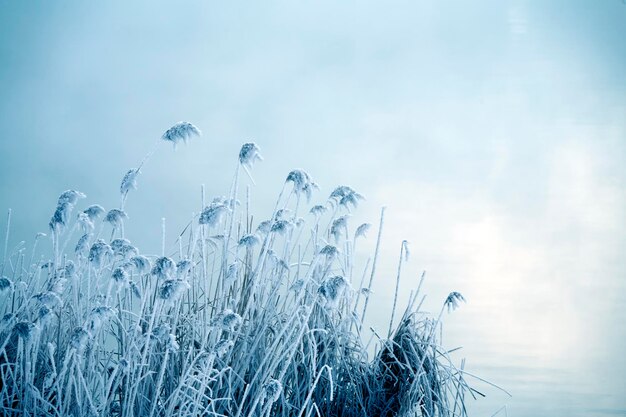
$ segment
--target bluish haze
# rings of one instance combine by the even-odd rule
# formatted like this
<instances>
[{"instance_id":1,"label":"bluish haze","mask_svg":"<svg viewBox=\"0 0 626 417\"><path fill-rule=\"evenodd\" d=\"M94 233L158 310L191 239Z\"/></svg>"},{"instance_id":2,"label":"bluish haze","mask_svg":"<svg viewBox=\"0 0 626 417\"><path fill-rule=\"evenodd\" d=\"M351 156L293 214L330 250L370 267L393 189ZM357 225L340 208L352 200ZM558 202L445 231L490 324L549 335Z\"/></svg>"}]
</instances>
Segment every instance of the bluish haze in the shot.
<instances>
[{"instance_id":1,"label":"bluish haze","mask_svg":"<svg viewBox=\"0 0 626 417\"><path fill-rule=\"evenodd\" d=\"M465 369L510 391L512 398L477 380L470 380L486 397L468 403L475 416L493 415L524 416L583 416L626 415L626 300L626 4L619 0L391 2L34 2L0 1L0 209L13 208L12 246L45 230L59 193L70 187L85 192L89 201L109 208L119 204L119 181L154 145L164 130L179 120L189 120L202 129L204 136L175 151L164 142L142 170L138 190L129 196L127 235L148 254L160 251L161 218L165 216L170 240L200 208L200 185L205 183L208 196L227 194L242 142L255 141L266 160L255 167L252 201L259 220L268 215L288 171L304 168L322 186L314 201L324 201L334 186L345 183L368 197L355 217L376 223L380 205L388 206L381 263L374 287L379 313L370 317L373 327L384 330L393 297L396 263L402 238L410 241L411 259L403 274L400 305L404 303L423 269L427 270L425 308L435 314L449 290L462 291L469 303L444 319L444 340L449 348L464 346L455 359L467 358ZM373 247L374 234L362 248L364 258Z\"/></svg>"}]
</instances>

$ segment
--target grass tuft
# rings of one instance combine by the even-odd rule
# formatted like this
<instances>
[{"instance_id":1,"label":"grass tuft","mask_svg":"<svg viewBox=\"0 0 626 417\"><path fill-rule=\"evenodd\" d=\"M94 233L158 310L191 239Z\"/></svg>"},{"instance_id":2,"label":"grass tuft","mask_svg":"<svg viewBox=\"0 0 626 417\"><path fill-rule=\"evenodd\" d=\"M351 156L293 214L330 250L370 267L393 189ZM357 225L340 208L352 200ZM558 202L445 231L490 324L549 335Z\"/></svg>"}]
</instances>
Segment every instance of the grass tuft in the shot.
<instances>
[{"instance_id":1,"label":"grass tuft","mask_svg":"<svg viewBox=\"0 0 626 417\"><path fill-rule=\"evenodd\" d=\"M306 172L295 169L288 174L269 220L257 221L250 214L249 188L243 208L239 201L239 166L250 176L255 163L262 160L257 144L245 143L237 156L238 165L228 198L216 198L201 211L177 237L173 251L167 252L164 220L162 254L141 254L124 233L124 222L130 221L123 204L138 187L139 167L126 172L120 187L120 207L106 211L95 203L72 215L85 195L72 189L60 195L50 222L50 249L36 245L45 235L39 233L29 254L22 246L8 252L8 224L0 284L0 404L2 415L151 417L156 416L465 416L464 397L469 387L435 338L442 315L432 321L415 307L420 291L413 292L409 303L394 327L395 303L386 339L363 329L378 258L384 213L382 209L373 261L361 266L354 256L357 237L365 240L369 222L353 228L349 216L364 197L348 186L337 187L326 200L307 208L317 186ZM201 133L194 125L183 121L166 131L161 139L177 144ZM455 309L464 297L453 291L441 308ZM406 242L402 242L397 278L408 255ZM143 169L151 153L138 164ZM369 349L369 342L373 337L376 348Z\"/></svg>"}]
</instances>

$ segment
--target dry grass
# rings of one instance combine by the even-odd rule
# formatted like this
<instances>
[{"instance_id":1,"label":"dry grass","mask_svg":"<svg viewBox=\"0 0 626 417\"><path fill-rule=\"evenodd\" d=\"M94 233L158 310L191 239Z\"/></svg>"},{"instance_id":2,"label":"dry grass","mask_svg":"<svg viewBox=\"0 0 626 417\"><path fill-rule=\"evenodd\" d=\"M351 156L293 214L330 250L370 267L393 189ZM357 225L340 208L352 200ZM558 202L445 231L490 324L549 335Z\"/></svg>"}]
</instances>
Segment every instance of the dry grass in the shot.
<instances>
[{"instance_id":1,"label":"dry grass","mask_svg":"<svg viewBox=\"0 0 626 417\"><path fill-rule=\"evenodd\" d=\"M355 239L362 239L369 226L354 225L344 216L363 198L349 187L338 187L324 204L305 210L315 185L308 174L298 170L290 172L272 214L266 222L254 222L247 199L240 205L238 168L228 198L215 199L178 235L175 252L160 255L141 255L124 234L124 202L136 185L139 167L123 176L120 207L106 212L95 204L79 212L83 194L71 190L62 194L50 223L51 251L45 252L46 238L39 235L31 249L19 247L4 256L0 286L0 403L3 415L74 416L448 416L465 415L463 400L468 389L461 370L455 368L435 337L441 315L435 321L419 313L418 292L412 293L411 301L385 340L374 335L375 353L370 359L365 341L372 333L363 326L378 256L378 248L366 265L357 265L353 252ZM254 162L260 159L258 146L246 143L239 155L240 166L250 175ZM174 143L200 133L196 128L180 123L163 138ZM456 296L443 304L452 307L460 300ZM42 253L50 253L50 259L39 261ZM378 242L383 224L381 213Z\"/></svg>"}]
</instances>

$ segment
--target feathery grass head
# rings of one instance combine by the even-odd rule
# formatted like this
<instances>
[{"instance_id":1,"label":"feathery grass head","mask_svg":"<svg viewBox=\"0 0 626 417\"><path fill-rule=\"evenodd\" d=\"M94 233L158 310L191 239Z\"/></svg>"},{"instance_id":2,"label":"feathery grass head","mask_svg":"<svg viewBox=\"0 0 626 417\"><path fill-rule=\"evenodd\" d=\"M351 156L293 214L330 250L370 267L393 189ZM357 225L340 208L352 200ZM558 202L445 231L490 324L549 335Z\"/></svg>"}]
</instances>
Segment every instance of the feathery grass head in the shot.
<instances>
[{"instance_id":1,"label":"feathery grass head","mask_svg":"<svg viewBox=\"0 0 626 417\"><path fill-rule=\"evenodd\" d=\"M86 330L90 335L95 336L100 329L107 321L115 316L115 310L108 306L100 306L93 309L88 316L85 327Z\"/></svg>"},{"instance_id":2,"label":"feathery grass head","mask_svg":"<svg viewBox=\"0 0 626 417\"><path fill-rule=\"evenodd\" d=\"M369 223L363 223L356 229L355 234L355 239L359 237L366 237L367 233L371 228L371 224Z\"/></svg>"},{"instance_id":3,"label":"feathery grass head","mask_svg":"<svg viewBox=\"0 0 626 417\"><path fill-rule=\"evenodd\" d=\"M113 252L110 246L102 239L98 239L90 248L89 253L88 260L97 268L101 267L103 263L108 257L113 255Z\"/></svg>"},{"instance_id":4,"label":"feathery grass head","mask_svg":"<svg viewBox=\"0 0 626 417\"><path fill-rule=\"evenodd\" d=\"M324 255L327 259L331 260L335 258L338 254L338 250L336 246L332 245L326 245L319 251L320 255Z\"/></svg>"},{"instance_id":5,"label":"feathery grass head","mask_svg":"<svg viewBox=\"0 0 626 417\"><path fill-rule=\"evenodd\" d=\"M114 254L119 255L123 247L127 245L130 245L130 241L128 239L122 238L117 238L113 240L112 240L110 244L111 249L113 250Z\"/></svg>"},{"instance_id":6,"label":"feathery grass head","mask_svg":"<svg viewBox=\"0 0 626 417\"><path fill-rule=\"evenodd\" d=\"M49 223L50 230L57 233L61 232L66 225L70 214L74 206L70 203L66 201L58 204Z\"/></svg>"},{"instance_id":7,"label":"feathery grass head","mask_svg":"<svg viewBox=\"0 0 626 417\"><path fill-rule=\"evenodd\" d=\"M84 234L79 239L75 247L74 252L79 256L84 256L89 246L89 241L90 235L88 234Z\"/></svg>"},{"instance_id":8,"label":"feathery grass head","mask_svg":"<svg viewBox=\"0 0 626 417\"><path fill-rule=\"evenodd\" d=\"M466 302L465 298L458 292L454 291L449 294L444 303L444 306L447 307L448 311L449 312L454 310L460 306L460 302Z\"/></svg>"},{"instance_id":9,"label":"feathery grass head","mask_svg":"<svg viewBox=\"0 0 626 417\"><path fill-rule=\"evenodd\" d=\"M152 269L151 274L155 276L160 279L168 279L174 275L176 271L176 263L170 258L165 256L157 259Z\"/></svg>"},{"instance_id":10,"label":"feathery grass head","mask_svg":"<svg viewBox=\"0 0 626 417\"><path fill-rule=\"evenodd\" d=\"M260 148L254 143L245 143L241 148L239 155L239 160L240 164L250 169L251 169L256 161L262 161L263 159L260 153Z\"/></svg>"},{"instance_id":11,"label":"feathery grass head","mask_svg":"<svg viewBox=\"0 0 626 417\"><path fill-rule=\"evenodd\" d=\"M20 321L14 325L13 330L18 336L26 341L30 340L32 335L36 329L36 325L29 321Z\"/></svg>"},{"instance_id":12,"label":"feathery grass head","mask_svg":"<svg viewBox=\"0 0 626 417\"><path fill-rule=\"evenodd\" d=\"M51 308L53 308L63 303L57 292L51 291L45 291L36 294L31 297L41 306L45 306Z\"/></svg>"},{"instance_id":13,"label":"feathery grass head","mask_svg":"<svg viewBox=\"0 0 626 417\"><path fill-rule=\"evenodd\" d=\"M230 283L236 281L238 274L238 270L239 270L237 260L229 265L225 276L225 281L226 283Z\"/></svg>"},{"instance_id":14,"label":"feathery grass head","mask_svg":"<svg viewBox=\"0 0 626 417\"><path fill-rule=\"evenodd\" d=\"M79 224L84 234L85 233L90 233L94 230L94 226L95 227L93 222L86 213L82 212L80 212L77 217L78 224Z\"/></svg>"},{"instance_id":15,"label":"feathery grass head","mask_svg":"<svg viewBox=\"0 0 626 417\"><path fill-rule=\"evenodd\" d=\"M12 289L13 285L12 281L8 278L4 276L0 278L0 294L4 293L5 291L9 291Z\"/></svg>"},{"instance_id":16,"label":"feathery grass head","mask_svg":"<svg viewBox=\"0 0 626 417\"><path fill-rule=\"evenodd\" d=\"M91 221L93 221L100 217L101 215L105 213L105 209L101 206L97 204L95 204L86 208L83 212L84 213L88 216Z\"/></svg>"},{"instance_id":17,"label":"feathery grass head","mask_svg":"<svg viewBox=\"0 0 626 417\"><path fill-rule=\"evenodd\" d=\"M229 309L226 309L220 314L218 324L222 329L230 331L234 331L238 329L242 322L242 319L240 315L236 313Z\"/></svg>"},{"instance_id":18,"label":"feathery grass head","mask_svg":"<svg viewBox=\"0 0 626 417\"><path fill-rule=\"evenodd\" d=\"M318 292L326 301L325 307L335 308L339 303L347 287L347 282L343 276L337 275L326 279L319 288Z\"/></svg>"},{"instance_id":19,"label":"feathery grass head","mask_svg":"<svg viewBox=\"0 0 626 417\"><path fill-rule=\"evenodd\" d=\"M203 225L207 225L210 227L214 227L218 225L222 220L225 215L231 210L229 206L223 202L219 201L214 201L208 206L204 208L200 215L199 224Z\"/></svg>"},{"instance_id":20,"label":"feathery grass head","mask_svg":"<svg viewBox=\"0 0 626 417\"><path fill-rule=\"evenodd\" d=\"M338 241L342 234L345 230L347 226L348 215L344 215L339 217L332 222L332 225L330 230L330 234L334 237L336 242Z\"/></svg>"},{"instance_id":21,"label":"feathery grass head","mask_svg":"<svg viewBox=\"0 0 626 417\"><path fill-rule=\"evenodd\" d=\"M302 170L297 169L290 172L286 178L286 182L292 182L294 187L294 191L296 195L305 194L308 200L310 199L313 190L318 188L317 184L313 181L309 174Z\"/></svg>"},{"instance_id":22,"label":"feathery grass head","mask_svg":"<svg viewBox=\"0 0 626 417\"><path fill-rule=\"evenodd\" d=\"M234 344L231 340L223 339L224 340L220 340L214 347L213 350L215 354L218 358L220 358L224 357L233 346Z\"/></svg>"},{"instance_id":23,"label":"feathery grass head","mask_svg":"<svg viewBox=\"0 0 626 417\"><path fill-rule=\"evenodd\" d=\"M113 270L111 277L118 284L122 284L126 282L127 282L129 275L125 268L123 267L118 267Z\"/></svg>"},{"instance_id":24,"label":"feathery grass head","mask_svg":"<svg viewBox=\"0 0 626 417\"><path fill-rule=\"evenodd\" d=\"M58 201L58 205L61 205L67 203L73 205L75 205L78 200L86 197L84 193L74 190L66 190L59 196Z\"/></svg>"},{"instance_id":25,"label":"feathery grass head","mask_svg":"<svg viewBox=\"0 0 626 417\"><path fill-rule=\"evenodd\" d=\"M266 220L259 223L256 229L257 233L264 235L268 234L271 230L272 226L272 221L270 220Z\"/></svg>"},{"instance_id":26,"label":"feathery grass head","mask_svg":"<svg viewBox=\"0 0 626 417\"><path fill-rule=\"evenodd\" d=\"M287 208L283 208L276 211L274 216L274 220L280 220L285 219L289 217L288 214L292 211Z\"/></svg>"},{"instance_id":27,"label":"feathery grass head","mask_svg":"<svg viewBox=\"0 0 626 417\"><path fill-rule=\"evenodd\" d=\"M326 212L328 208L322 205L315 205L310 209L310 213L316 216L320 216Z\"/></svg>"},{"instance_id":28,"label":"feathery grass head","mask_svg":"<svg viewBox=\"0 0 626 417\"><path fill-rule=\"evenodd\" d=\"M70 347L74 349L79 352L84 350L88 342L89 338L89 334L84 328L80 327L76 327L73 331L70 337L70 344L69 342Z\"/></svg>"},{"instance_id":29,"label":"feathery grass head","mask_svg":"<svg viewBox=\"0 0 626 417\"><path fill-rule=\"evenodd\" d=\"M337 186L334 191L330 194L329 199L331 203L346 207L349 211L350 207L348 206L356 207L359 201L364 199L364 197L349 186Z\"/></svg>"},{"instance_id":30,"label":"feathery grass head","mask_svg":"<svg viewBox=\"0 0 626 417\"><path fill-rule=\"evenodd\" d=\"M264 384L263 389L264 396L266 401L273 403L277 401L280 397L283 388L281 382L278 380L271 378Z\"/></svg>"},{"instance_id":31,"label":"feathery grass head","mask_svg":"<svg viewBox=\"0 0 626 417\"><path fill-rule=\"evenodd\" d=\"M63 293L65 289L65 286L68 280L64 277L60 276L57 276L52 278L49 282L47 286L47 290L54 293L59 294L59 295Z\"/></svg>"},{"instance_id":32,"label":"feathery grass head","mask_svg":"<svg viewBox=\"0 0 626 417\"><path fill-rule=\"evenodd\" d=\"M137 189L137 178L141 172L139 168L133 169L128 170L124 176L120 185L120 193L125 194L132 190Z\"/></svg>"},{"instance_id":33,"label":"feathery grass head","mask_svg":"<svg viewBox=\"0 0 626 417\"><path fill-rule=\"evenodd\" d=\"M125 211L115 208L110 210L109 211L104 220L109 223L115 228L119 227L122 223L126 218L127 220L128 216Z\"/></svg>"},{"instance_id":34,"label":"feathery grass head","mask_svg":"<svg viewBox=\"0 0 626 417\"><path fill-rule=\"evenodd\" d=\"M182 279L187 277L191 271L193 264L191 260L189 259L182 259L176 263L176 271L177 277Z\"/></svg>"},{"instance_id":35,"label":"feathery grass head","mask_svg":"<svg viewBox=\"0 0 626 417\"><path fill-rule=\"evenodd\" d=\"M136 298L141 299L142 297L142 292L138 284L131 280L131 281L128 282L129 288L130 288L132 293Z\"/></svg>"},{"instance_id":36,"label":"feathery grass head","mask_svg":"<svg viewBox=\"0 0 626 417\"><path fill-rule=\"evenodd\" d=\"M259 244L260 243L260 239L254 234L247 234L240 238L238 245L242 247L251 248Z\"/></svg>"},{"instance_id":37,"label":"feathery grass head","mask_svg":"<svg viewBox=\"0 0 626 417\"><path fill-rule=\"evenodd\" d=\"M192 124L188 122L181 121L175 124L163 133L162 138L164 140L173 143L175 148L179 142L186 142L190 138L194 136L201 136L201 131L197 127Z\"/></svg>"},{"instance_id":38,"label":"feathery grass head","mask_svg":"<svg viewBox=\"0 0 626 417\"><path fill-rule=\"evenodd\" d=\"M273 233L277 233L283 235L294 225L289 221L285 220L278 220L273 223L270 230Z\"/></svg>"},{"instance_id":39,"label":"feathery grass head","mask_svg":"<svg viewBox=\"0 0 626 417\"><path fill-rule=\"evenodd\" d=\"M134 267L137 273L142 274L144 274L149 273L152 267L149 259L146 257L142 255L136 255L131 258L130 261Z\"/></svg>"},{"instance_id":40,"label":"feathery grass head","mask_svg":"<svg viewBox=\"0 0 626 417\"><path fill-rule=\"evenodd\" d=\"M190 288L190 284L184 280L178 279L166 279L163 283L159 288L158 294L160 299L167 301L173 302L181 296L184 291Z\"/></svg>"},{"instance_id":41,"label":"feathery grass head","mask_svg":"<svg viewBox=\"0 0 626 417\"><path fill-rule=\"evenodd\" d=\"M74 262L70 260L67 260L64 267L59 268L58 273L59 277L69 277L73 276L73 275L76 270L76 266Z\"/></svg>"}]
</instances>

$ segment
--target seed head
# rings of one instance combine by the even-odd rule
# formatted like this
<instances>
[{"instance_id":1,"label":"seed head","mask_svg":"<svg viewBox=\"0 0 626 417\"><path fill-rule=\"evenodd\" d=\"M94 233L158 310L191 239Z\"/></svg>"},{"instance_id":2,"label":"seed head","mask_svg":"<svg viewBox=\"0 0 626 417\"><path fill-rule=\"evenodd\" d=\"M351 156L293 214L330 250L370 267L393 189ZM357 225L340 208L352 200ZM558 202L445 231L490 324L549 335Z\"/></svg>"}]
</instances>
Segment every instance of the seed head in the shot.
<instances>
[{"instance_id":1,"label":"seed head","mask_svg":"<svg viewBox=\"0 0 626 417\"><path fill-rule=\"evenodd\" d=\"M345 216L341 216L334 220L331 227L330 234L334 236L336 242L337 242L342 234L345 230L347 226L347 223L348 215L343 215Z\"/></svg>"},{"instance_id":2,"label":"seed head","mask_svg":"<svg viewBox=\"0 0 626 417\"><path fill-rule=\"evenodd\" d=\"M114 255L110 246L102 239L98 239L91 247L89 253L88 260L97 268L101 267L106 258L106 257Z\"/></svg>"},{"instance_id":3,"label":"seed head","mask_svg":"<svg viewBox=\"0 0 626 417\"><path fill-rule=\"evenodd\" d=\"M166 279L160 287L158 293L160 298L170 302L174 301L181 296L184 291L190 288L190 285L186 281L179 279Z\"/></svg>"},{"instance_id":4,"label":"seed head","mask_svg":"<svg viewBox=\"0 0 626 417\"><path fill-rule=\"evenodd\" d=\"M111 209L107 214L105 218L105 221L109 223L115 228L119 227L122 224L123 220L127 219L128 215L123 210L119 209Z\"/></svg>"},{"instance_id":5,"label":"seed head","mask_svg":"<svg viewBox=\"0 0 626 417\"><path fill-rule=\"evenodd\" d=\"M285 220L278 220L273 223L270 230L271 232L276 233L283 235L294 225L289 221Z\"/></svg>"},{"instance_id":6,"label":"seed head","mask_svg":"<svg viewBox=\"0 0 626 417\"><path fill-rule=\"evenodd\" d=\"M130 169L124 176L121 183L120 188L120 193L123 195L127 193L131 190L137 189L137 178L141 172L139 169Z\"/></svg>"},{"instance_id":7,"label":"seed head","mask_svg":"<svg viewBox=\"0 0 626 417\"><path fill-rule=\"evenodd\" d=\"M170 128L162 135L162 139L169 142L173 143L174 147L181 141L186 143L187 140L193 136L201 136L201 131L197 127L190 123L181 121L177 123Z\"/></svg>"},{"instance_id":8,"label":"seed head","mask_svg":"<svg viewBox=\"0 0 626 417\"><path fill-rule=\"evenodd\" d=\"M272 227L272 221L268 220L266 220L259 223L256 230L259 234L265 235L269 233Z\"/></svg>"},{"instance_id":9,"label":"seed head","mask_svg":"<svg viewBox=\"0 0 626 417\"><path fill-rule=\"evenodd\" d=\"M56 233L60 233L66 225L70 214L72 209L73 209L73 205L68 202L64 202L58 204L56 209L49 223L50 230Z\"/></svg>"},{"instance_id":10,"label":"seed head","mask_svg":"<svg viewBox=\"0 0 626 417\"><path fill-rule=\"evenodd\" d=\"M364 199L364 197L360 194L355 192L351 192L344 196L339 200L339 204L345 207L349 210L350 209L350 205L354 208L356 208L358 204L359 201Z\"/></svg>"},{"instance_id":11,"label":"seed head","mask_svg":"<svg viewBox=\"0 0 626 417\"><path fill-rule=\"evenodd\" d=\"M281 382L275 379L270 379L263 385L263 390L265 401L272 403L276 402L280 397L283 388Z\"/></svg>"},{"instance_id":12,"label":"seed head","mask_svg":"<svg viewBox=\"0 0 626 417\"><path fill-rule=\"evenodd\" d=\"M105 306L101 306L93 309L88 316L86 323L86 330L90 335L95 336L98 331L102 326L105 323L110 319L115 316L115 311L111 307Z\"/></svg>"},{"instance_id":13,"label":"seed head","mask_svg":"<svg viewBox=\"0 0 626 417\"><path fill-rule=\"evenodd\" d=\"M85 194L75 190L66 190L59 196L58 201L58 205L64 204L67 203L73 205L75 205L78 200L86 197Z\"/></svg>"},{"instance_id":14,"label":"seed head","mask_svg":"<svg viewBox=\"0 0 626 417\"><path fill-rule=\"evenodd\" d=\"M142 297L142 295L141 291L139 287L133 280L129 281L129 286L131 290L133 295L137 298L141 299Z\"/></svg>"},{"instance_id":15,"label":"seed head","mask_svg":"<svg viewBox=\"0 0 626 417\"><path fill-rule=\"evenodd\" d=\"M330 194L329 199L333 204L338 204L347 208L348 210L350 205L356 207L359 201L364 199L364 197L348 186L339 186Z\"/></svg>"},{"instance_id":16,"label":"seed head","mask_svg":"<svg viewBox=\"0 0 626 417\"><path fill-rule=\"evenodd\" d=\"M366 236L368 232L371 228L371 224L367 223L362 223L356 230L355 235L355 239L362 236L362 237L366 237Z\"/></svg>"},{"instance_id":17,"label":"seed head","mask_svg":"<svg viewBox=\"0 0 626 417\"><path fill-rule=\"evenodd\" d=\"M166 323L161 323L153 329L153 331L151 337L156 340L162 342L167 342L171 329L171 327Z\"/></svg>"},{"instance_id":18,"label":"seed head","mask_svg":"<svg viewBox=\"0 0 626 417\"><path fill-rule=\"evenodd\" d=\"M297 169L290 172L286 178L286 182L292 182L294 186L294 191L296 195L305 194L309 201L313 190L314 189L318 189L319 187L305 171Z\"/></svg>"},{"instance_id":19,"label":"seed head","mask_svg":"<svg viewBox=\"0 0 626 417\"><path fill-rule=\"evenodd\" d=\"M229 283L235 281L237 277L238 273L238 262L236 261L234 262L228 266L227 272L225 278L225 282Z\"/></svg>"},{"instance_id":20,"label":"seed head","mask_svg":"<svg viewBox=\"0 0 626 417\"><path fill-rule=\"evenodd\" d=\"M52 311L49 307L44 305L39 308L37 314L37 322L44 325L47 324L51 316L50 314Z\"/></svg>"},{"instance_id":21,"label":"seed head","mask_svg":"<svg viewBox=\"0 0 626 417\"><path fill-rule=\"evenodd\" d=\"M130 245L130 241L127 239L122 238L118 238L111 241L110 246L114 253L114 254L119 255L121 250L123 246L128 245Z\"/></svg>"},{"instance_id":22,"label":"seed head","mask_svg":"<svg viewBox=\"0 0 626 417\"><path fill-rule=\"evenodd\" d=\"M88 242L90 235L88 234L84 234L78 241L76 245L74 250L76 255L83 257L88 248Z\"/></svg>"},{"instance_id":23,"label":"seed head","mask_svg":"<svg viewBox=\"0 0 626 417\"><path fill-rule=\"evenodd\" d=\"M153 268L152 269L151 273L156 276L160 279L168 279L175 274L176 270L176 266L174 262L171 258L163 256L157 259Z\"/></svg>"},{"instance_id":24,"label":"seed head","mask_svg":"<svg viewBox=\"0 0 626 417\"><path fill-rule=\"evenodd\" d=\"M337 256L338 252L338 248L332 245L326 245L320 250L319 254L327 257L327 259L331 260L335 258Z\"/></svg>"},{"instance_id":25,"label":"seed head","mask_svg":"<svg viewBox=\"0 0 626 417\"><path fill-rule=\"evenodd\" d=\"M213 202L203 210L200 216L199 220L199 224L204 225L208 225L211 227L217 226L223 218L230 210L229 206L222 202Z\"/></svg>"},{"instance_id":26,"label":"seed head","mask_svg":"<svg viewBox=\"0 0 626 417\"><path fill-rule=\"evenodd\" d=\"M446 299L444 303L444 306L446 306L449 312L454 310L460 306L460 302L466 302L465 298L458 292L451 292Z\"/></svg>"},{"instance_id":27,"label":"seed head","mask_svg":"<svg viewBox=\"0 0 626 417\"><path fill-rule=\"evenodd\" d=\"M26 341L28 341L36 329L36 327L34 323L27 321L22 321L15 324L13 330L18 336Z\"/></svg>"},{"instance_id":28,"label":"seed head","mask_svg":"<svg viewBox=\"0 0 626 417\"><path fill-rule=\"evenodd\" d=\"M239 240L238 245L243 247L250 248L254 247L260 243L260 240L256 235L252 234L248 234L244 236Z\"/></svg>"},{"instance_id":29,"label":"seed head","mask_svg":"<svg viewBox=\"0 0 626 417\"><path fill-rule=\"evenodd\" d=\"M122 267L116 267L112 273L112 278L117 284L121 284L125 283L128 279L128 272Z\"/></svg>"},{"instance_id":30,"label":"seed head","mask_svg":"<svg viewBox=\"0 0 626 417\"><path fill-rule=\"evenodd\" d=\"M220 340L215 346L213 350L218 358L221 358L225 356L232 347L234 345L232 341L228 340Z\"/></svg>"},{"instance_id":31,"label":"seed head","mask_svg":"<svg viewBox=\"0 0 626 417\"><path fill-rule=\"evenodd\" d=\"M329 278L325 280L319 288L318 291L326 300L326 306L332 307L336 306L339 302L347 287L347 283L344 277L338 275Z\"/></svg>"},{"instance_id":32,"label":"seed head","mask_svg":"<svg viewBox=\"0 0 626 417\"><path fill-rule=\"evenodd\" d=\"M10 291L12 289L13 285L12 281L8 278L4 276L0 278L0 294L2 294L6 291Z\"/></svg>"},{"instance_id":33,"label":"seed head","mask_svg":"<svg viewBox=\"0 0 626 417\"><path fill-rule=\"evenodd\" d=\"M52 291L46 291L35 294L32 298L38 302L40 306L46 306L50 308L53 308L58 305L62 303L62 302L58 294Z\"/></svg>"},{"instance_id":34,"label":"seed head","mask_svg":"<svg viewBox=\"0 0 626 417\"><path fill-rule=\"evenodd\" d=\"M291 211L287 208L283 208L276 211L274 218L274 220L280 220L286 218Z\"/></svg>"},{"instance_id":35,"label":"seed head","mask_svg":"<svg viewBox=\"0 0 626 417\"><path fill-rule=\"evenodd\" d=\"M241 316L229 309L222 312L219 318L219 324L222 329L230 331L235 331L241 324L242 320Z\"/></svg>"},{"instance_id":36,"label":"seed head","mask_svg":"<svg viewBox=\"0 0 626 417\"><path fill-rule=\"evenodd\" d=\"M83 351L86 346L89 339L89 334L84 328L80 327L76 327L72 333L70 340L70 347L80 352Z\"/></svg>"},{"instance_id":37,"label":"seed head","mask_svg":"<svg viewBox=\"0 0 626 417\"><path fill-rule=\"evenodd\" d=\"M321 205L315 205L310 209L310 213L316 216L320 216L326 212L327 210L327 208L325 206Z\"/></svg>"},{"instance_id":38,"label":"seed head","mask_svg":"<svg viewBox=\"0 0 626 417\"><path fill-rule=\"evenodd\" d=\"M151 265L150 261L147 257L140 255L136 255L138 256L133 256L130 260L130 261L133 265L138 273L140 274L144 274L148 273L151 269Z\"/></svg>"},{"instance_id":39,"label":"seed head","mask_svg":"<svg viewBox=\"0 0 626 417\"><path fill-rule=\"evenodd\" d=\"M58 277L56 278L51 280L47 287L48 291L54 293L58 295L63 293L65 289L65 286L67 282L67 279L63 277Z\"/></svg>"},{"instance_id":40,"label":"seed head","mask_svg":"<svg viewBox=\"0 0 626 417\"><path fill-rule=\"evenodd\" d=\"M184 259L179 261L176 265L177 274L178 278L185 278L189 273L190 272L193 265L192 261L188 259Z\"/></svg>"},{"instance_id":41,"label":"seed head","mask_svg":"<svg viewBox=\"0 0 626 417\"><path fill-rule=\"evenodd\" d=\"M254 143L245 143L242 147L239 154L239 158L240 164L250 169L251 169L256 161L262 161L263 159L260 154L260 148Z\"/></svg>"},{"instance_id":42,"label":"seed head","mask_svg":"<svg viewBox=\"0 0 626 417\"><path fill-rule=\"evenodd\" d=\"M98 218L103 214L104 214L105 210L102 206L101 206L97 204L90 206L83 211L89 218L92 222Z\"/></svg>"},{"instance_id":43,"label":"seed head","mask_svg":"<svg viewBox=\"0 0 626 417\"><path fill-rule=\"evenodd\" d=\"M78 221L78 223L82 229L85 234L89 233L93 231L95 226L93 222L88 215L84 212L80 212L77 217Z\"/></svg>"}]
</instances>

